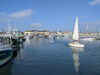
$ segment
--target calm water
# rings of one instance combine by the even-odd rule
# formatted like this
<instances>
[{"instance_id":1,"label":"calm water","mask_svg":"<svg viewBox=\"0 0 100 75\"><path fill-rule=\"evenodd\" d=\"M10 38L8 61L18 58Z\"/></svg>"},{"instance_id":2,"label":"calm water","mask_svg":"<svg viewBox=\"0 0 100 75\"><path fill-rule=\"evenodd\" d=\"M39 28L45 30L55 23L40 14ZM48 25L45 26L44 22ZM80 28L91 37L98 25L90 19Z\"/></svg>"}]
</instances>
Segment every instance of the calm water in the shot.
<instances>
[{"instance_id":1,"label":"calm water","mask_svg":"<svg viewBox=\"0 0 100 75\"><path fill-rule=\"evenodd\" d=\"M82 42L85 44L85 48L72 48L68 46L68 42L70 41L58 40L54 40L39 38L40 39L35 38L35 39L28 40L24 43L24 47L16 52L14 55L15 55L15 58L10 62L4 66L0 68L0 75L100 75L100 43L99 41L87 42Z\"/></svg>"}]
</instances>

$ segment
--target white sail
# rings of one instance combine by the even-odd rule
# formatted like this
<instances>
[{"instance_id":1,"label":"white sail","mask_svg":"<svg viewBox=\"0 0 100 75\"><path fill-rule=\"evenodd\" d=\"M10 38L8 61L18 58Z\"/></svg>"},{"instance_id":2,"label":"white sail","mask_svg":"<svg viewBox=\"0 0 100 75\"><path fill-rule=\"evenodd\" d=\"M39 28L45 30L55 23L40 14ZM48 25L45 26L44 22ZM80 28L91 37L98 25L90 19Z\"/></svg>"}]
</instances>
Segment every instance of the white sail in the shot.
<instances>
[{"instance_id":1,"label":"white sail","mask_svg":"<svg viewBox=\"0 0 100 75\"><path fill-rule=\"evenodd\" d=\"M78 23L78 16L76 19L74 31L73 36L73 40L79 40L79 36Z\"/></svg>"}]
</instances>

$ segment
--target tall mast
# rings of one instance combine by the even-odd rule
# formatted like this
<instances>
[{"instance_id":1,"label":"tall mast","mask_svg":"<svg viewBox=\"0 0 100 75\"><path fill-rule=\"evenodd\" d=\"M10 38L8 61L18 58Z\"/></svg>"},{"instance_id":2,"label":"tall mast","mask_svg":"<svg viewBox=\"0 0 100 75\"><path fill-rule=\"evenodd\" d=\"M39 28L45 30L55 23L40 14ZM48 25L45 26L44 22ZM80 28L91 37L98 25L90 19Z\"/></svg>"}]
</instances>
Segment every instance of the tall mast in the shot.
<instances>
[{"instance_id":1,"label":"tall mast","mask_svg":"<svg viewBox=\"0 0 100 75\"><path fill-rule=\"evenodd\" d=\"M87 31L86 31L88 34L88 23L87 26Z\"/></svg>"},{"instance_id":2,"label":"tall mast","mask_svg":"<svg viewBox=\"0 0 100 75\"><path fill-rule=\"evenodd\" d=\"M8 33L11 33L11 26L8 20Z\"/></svg>"}]
</instances>

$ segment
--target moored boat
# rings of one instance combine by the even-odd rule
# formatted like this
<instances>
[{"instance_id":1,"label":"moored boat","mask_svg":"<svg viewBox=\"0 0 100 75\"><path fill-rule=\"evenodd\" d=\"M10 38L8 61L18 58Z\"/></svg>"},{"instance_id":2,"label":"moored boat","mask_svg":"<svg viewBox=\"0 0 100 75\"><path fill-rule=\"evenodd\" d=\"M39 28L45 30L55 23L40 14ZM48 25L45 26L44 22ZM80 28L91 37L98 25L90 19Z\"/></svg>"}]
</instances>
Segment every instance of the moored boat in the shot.
<instances>
[{"instance_id":1,"label":"moored boat","mask_svg":"<svg viewBox=\"0 0 100 75\"><path fill-rule=\"evenodd\" d=\"M0 66L4 65L6 63L11 59L13 52L12 51L12 47L11 49L10 45L8 45L0 44Z\"/></svg>"},{"instance_id":2,"label":"moored boat","mask_svg":"<svg viewBox=\"0 0 100 75\"><path fill-rule=\"evenodd\" d=\"M68 46L77 47L84 47L84 44L80 44L79 41L79 36L78 23L78 16L76 19L74 31L73 36L73 42L68 44L70 45Z\"/></svg>"},{"instance_id":3,"label":"moored boat","mask_svg":"<svg viewBox=\"0 0 100 75\"><path fill-rule=\"evenodd\" d=\"M93 41L95 39L92 37L83 37L81 38L80 39L80 40L87 41Z\"/></svg>"}]
</instances>

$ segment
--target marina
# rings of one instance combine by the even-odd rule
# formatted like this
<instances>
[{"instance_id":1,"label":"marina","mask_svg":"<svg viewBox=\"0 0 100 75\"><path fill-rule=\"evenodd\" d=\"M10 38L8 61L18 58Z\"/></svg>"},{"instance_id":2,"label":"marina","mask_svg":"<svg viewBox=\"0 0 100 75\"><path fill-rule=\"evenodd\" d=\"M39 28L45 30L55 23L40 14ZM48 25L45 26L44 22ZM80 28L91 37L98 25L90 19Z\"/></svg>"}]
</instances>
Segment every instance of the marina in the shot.
<instances>
[{"instance_id":1,"label":"marina","mask_svg":"<svg viewBox=\"0 0 100 75\"><path fill-rule=\"evenodd\" d=\"M83 33L79 32L78 18L77 16L75 23L74 32L51 31L45 30L41 31L37 30L28 30L24 32L19 31L19 29L14 29L14 31L13 32L13 27L10 25L8 25L8 32L7 29L5 33L5 31L0 32L0 75L16 75L20 74L25 75L33 74L38 75L67 75L65 74L74 75L92 75L96 74L98 75L100 74L99 69L100 71L100 67L99 63L100 63L99 59L100 55L99 56L100 49L99 51L100 45L100 40L98 39L100 35L100 34L96 33Z\"/></svg>"},{"instance_id":2,"label":"marina","mask_svg":"<svg viewBox=\"0 0 100 75\"><path fill-rule=\"evenodd\" d=\"M16 75L21 74L26 75L31 74L40 75L55 75L53 74L62 75L60 74L65 75L67 74L72 75L92 75L96 74L99 75L100 73L100 64L99 66L100 60L99 62L100 54L100 49L99 51L100 45L100 41L94 40L96 41L90 42L81 42L85 44L85 47L83 48L79 48L69 47L68 44L71 41L67 40L57 40L59 39L54 40L42 38L34 38L30 40L26 40L21 48L16 51L14 56L10 62L5 65L1 67L0 68L0 75Z\"/></svg>"},{"instance_id":3,"label":"marina","mask_svg":"<svg viewBox=\"0 0 100 75\"><path fill-rule=\"evenodd\" d=\"M100 75L100 0L0 0L0 75Z\"/></svg>"},{"instance_id":4,"label":"marina","mask_svg":"<svg viewBox=\"0 0 100 75\"><path fill-rule=\"evenodd\" d=\"M57 31L59 32L53 31L44 30L42 31L34 30L30 30L23 32L17 30L15 31L11 30L13 29L9 24L8 28L8 32L6 32L2 31L0 35L0 75L16 75L20 74L27 75L31 74L40 75L67 75L65 74L74 75L92 75L96 74L98 75L100 74L99 70L100 70L99 62L100 63L99 59L100 55L99 56L100 49L99 51L100 45L100 40L98 39L100 35L97 33L83 33L79 32L78 23L78 16L76 19L75 25L74 32L67 32Z\"/></svg>"}]
</instances>

